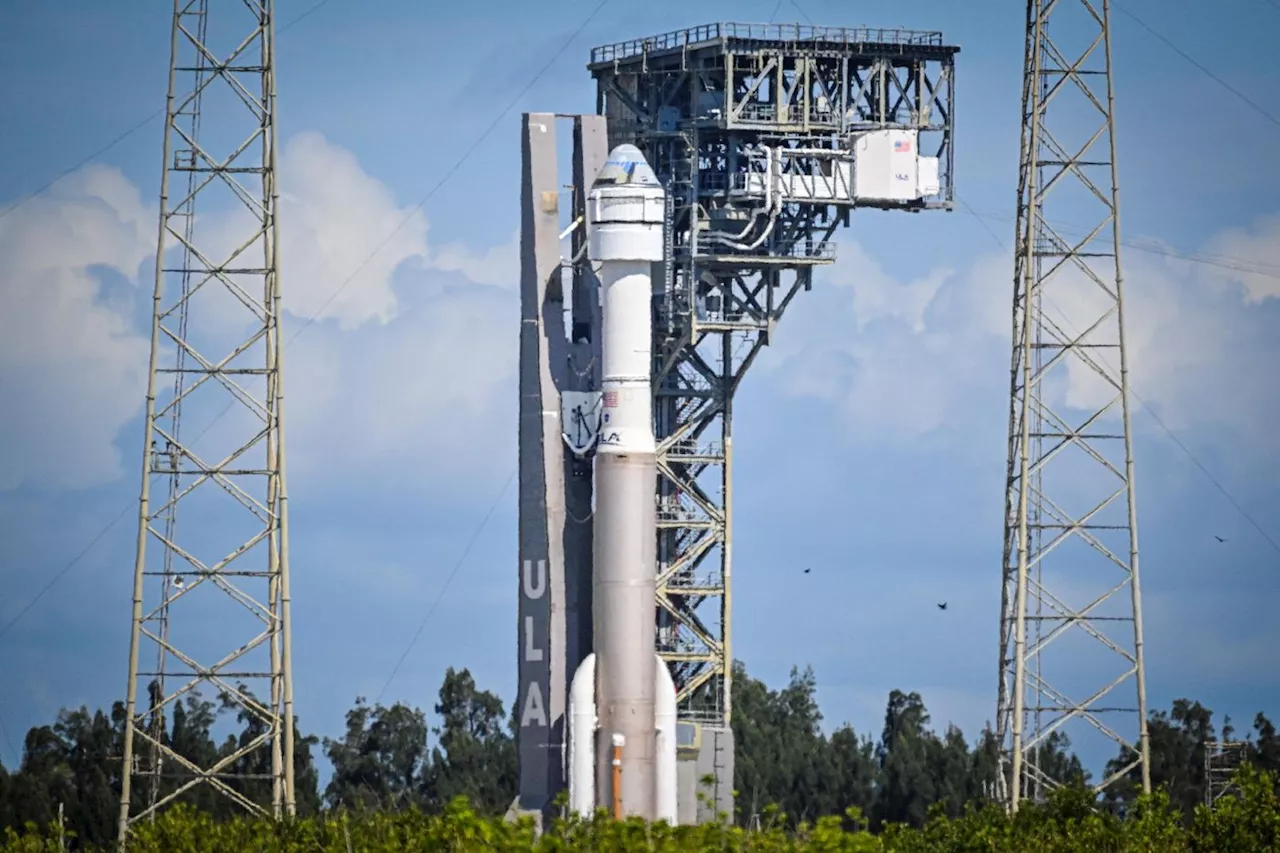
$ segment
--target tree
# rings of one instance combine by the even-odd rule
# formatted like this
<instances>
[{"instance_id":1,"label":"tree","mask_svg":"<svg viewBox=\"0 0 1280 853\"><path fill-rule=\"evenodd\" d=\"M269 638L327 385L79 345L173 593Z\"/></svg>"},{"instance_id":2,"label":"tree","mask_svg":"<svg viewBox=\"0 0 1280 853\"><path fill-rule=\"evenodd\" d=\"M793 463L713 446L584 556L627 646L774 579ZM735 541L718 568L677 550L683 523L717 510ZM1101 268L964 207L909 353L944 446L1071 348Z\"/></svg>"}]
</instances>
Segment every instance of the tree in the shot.
<instances>
[{"instance_id":1,"label":"tree","mask_svg":"<svg viewBox=\"0 0 1280 853\"><path fill-rule=\"evenodd\" d=\"M1174 701L1171 711L1155 710L1148 717L1151 783L1154 788L1162 788L1167 792L1171 803L1190 819L1196 806L1204 802L1208 783L1205 772L1205 759L1208 743L1216 738L1212 720L1213 712L1198 703L1181 697ZM1136 799L1141 790L1140 768L1134 768L1109 788L1103 799L1121 811ZM1107 775L1117 772L1133 761L1132 753L1127 750L1122 751L1106 765Z\"/></svg>"},{"instance_id":2,"label":"tree","mask_svg":"<svg viewBox=\"0 0 1280 853\"><path fill-rule=\"evenodd\" d=\"M1249 751L1250 758L1263 772L1280 773L1280 738L1277 734L1276 726L1260 711L1256 716L1254 722L1254 736Z\"/></svg>"},{"instance_id":3,"label":"tree","mask_svg":"<svg viewBox=\"0 0 1280 853\"><path fill-rule=\"evenodd\" d=\"M771 691L761 682L748 676L741 663L735 663L733 703L735 710L732 720L736 750L734 786L740 796L739 821L748 825L769 805L776 806L792 824L801 820L811 820L834 807L834 792L838 785L836 765L819 728L822 718L815 698L816 680L811 669L800 670L793 668L788 685L780 691Z\"/></svg>"},{"instance_id":4,"label":"tree","mask_svg":"<svg viewBox=\"0 0 1280 853\"><path fill-rule=\"evenodd\" d=\"M514 736L508 726L502 701L495 694L477 689L473 676L467 669L455 671L451 666L446 672L434 709L442 724L434 729L438 745L434 750L423 788L424 800L431 808L440 809L456 796L466 796L476 810L484 814L504 813L517 793L518 769Z\"/></svg>"},{"instance_id":5,"label":"tree","mask_svg":"<svg viewBox=\"0 0 1280 853\"><path fill-rule=\"evenodd\" d=\"M879 826L887 822L906 823L915 826L923 825L929 808L938 798L938 776L935 763L941 752L934 736L926 728L929 721L929 715L919 694L914 692L907 694L895 689L891 693L887 705L883 731L876 751L880 766L880 782L872 814L873 824Z\"/></svg>"},{"instance_id":6,"label":"tree","mask_svg":"<svg viewBox=\"0 0 1280 853\"><path fill-rule=\"evenodd\" d=\"M333 775L325 793L325 801L331 808L366 809L395 809L422 804L420 795L427 757L428 726L423 711L398 703L388 708L381 705L368 706L363 697L357 697L355 706L346 715L347 732L342 740L324 739L324 749L333 766Z\"/></svg>"},{"instance_id":7,"label":"tree","mask_svg":"<svg viewBox=\"0 0 1280 853\"><path fill-rule=\"evenodd\" d=\"M1104 814L1086 784L1088 775L1059 730L1038 745L1037 764L1068 785L1006 822L999 807L982 808L992 797L1001 747L988 725L971 749L958 727L932 732L928 710L918 692L891 691L881 732L876 742L845 724L824 736L813 670L793 669L785 686L772 690L735 661L733 726L737 747L734 780L741 824L760 816L778 832L794 832L807 822L812 839L855 828L846 816L856 809L899 850L959 849L976 834L1004 833L1018 849L1040 849L1069 821L1104 849L1188 850L1186 838L1248 839L1263 837L1274 819L1273 795L1261 791L1280 778L1262 773L1280 771L1280 735L1266 715L1257 714L1248 744L1248 759L1257 766L1240 805L1228 804L1219 816L1202 807L1205 745L1214 738L1211 711L1186 698L1150 716L1153 781L1163 789L1155 798L1139 797L1137 773L1129 773L1103 798ZM403 704L370 706L361 698L347 714L344 738L322 742L335 771L323 798L328 808L351 810L376 838L399 817L370 814L371 810L427 810L428 818L406 816L405 832L414 821L454 820L453 797L466 796L480 815L502 813L515 793L517 774L513 719L496 695L478 688L469 670L447 670L434 707L439 723L430 731L424 711ZM0 828L54 822L62 806L64 827L84 843L109 846L115 835L125 709L116 702L109 711L63 710L52 724L30 729L18 768L0 771ZM159 689L153 689L146 731L196 766L211 766L265 735L264 723L235 704L210 702L193 692L167 707L158 706ZM227 832L226 838L248 838L252 825L228 821L242 810L206 784L196 784L178 796L178 814L204 815L181 831L192 837ZM134 786L136 810L196 780L179 760L166 759L154 789L145 773L157 765L144 737L135 757L144 782ZM295 722L295 772L299 815L305 818L322 810L311 748L319 741L300 732ZM237 757L231 769L267 774L271 755L259 750ZM269 779L251 781L244 793L268 801ZM1171 813L1193 827L1187 831L1169 824ZM1124 769L1118 757L1107 772ZM786 818L771 820L771 806Z\"/></svg>"},{"instance_id":8,"label":"tree","mask_svg":"<svg viewBox=\"0 0 1280 853\"><path fill-rule=\"evenodd\" d=\"M875 802L878 769L873 741L867 736L859 737L851 725L845 724L833 732L828 743L829 754L834 765L834 798L826 813L833 814L843 814L851 807L855 807L863 814L870 814Z\"/></svg>"}]
</instances>

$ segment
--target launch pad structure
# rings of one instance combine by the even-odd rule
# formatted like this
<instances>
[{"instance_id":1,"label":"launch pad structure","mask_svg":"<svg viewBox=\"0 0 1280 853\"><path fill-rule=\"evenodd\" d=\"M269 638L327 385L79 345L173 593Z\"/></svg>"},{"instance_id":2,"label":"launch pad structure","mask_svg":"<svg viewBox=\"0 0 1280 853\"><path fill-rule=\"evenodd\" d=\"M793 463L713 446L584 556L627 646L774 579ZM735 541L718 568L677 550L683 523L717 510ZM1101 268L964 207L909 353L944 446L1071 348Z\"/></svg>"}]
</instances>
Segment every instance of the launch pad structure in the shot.
<instances>
[{"instance_id":1,"label":"launch pad structure","mask_svg":"<svg viewBox=\"0 0 1280 853\"><path fill-rule=\"evenodd\" d=\"M699 822L733 811L732 663L731 626L733 398L740 383L796 294L813 286L813 268L835 261L834 233L857 207L913 211L951 209L953 198L954 47L937 32L770 24L717 23L595 48L588 67L597 83L597 115L526 114L522 127L522 301L519 452L519 686L517 712L520 774L517 810L546 813L566 783L568 681L592 649L593 503L593 451L602 439L600 286L586 255L586 191L616 145L635 145L666 189L664 260L654 263L651 315L653 420L657 449L656 651L674 679L678 709L679 823ZM559 120L572 122L572 183L566 194L557 181Z\"/></svg>"}]
</instances>

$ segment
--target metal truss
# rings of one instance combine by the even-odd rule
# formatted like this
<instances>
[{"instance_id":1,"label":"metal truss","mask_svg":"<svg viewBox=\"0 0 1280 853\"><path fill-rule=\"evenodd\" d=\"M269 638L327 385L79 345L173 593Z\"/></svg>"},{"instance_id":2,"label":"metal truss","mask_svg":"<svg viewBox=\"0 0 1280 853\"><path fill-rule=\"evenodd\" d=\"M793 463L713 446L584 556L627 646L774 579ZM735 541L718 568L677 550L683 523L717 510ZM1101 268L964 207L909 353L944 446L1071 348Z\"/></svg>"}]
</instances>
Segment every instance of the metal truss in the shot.
<instances>
[{"instance_id":1,"label":"metal truss","mask_svg":"<svg viewBox=\"0 0 1280 853\"><path fill-rule=\"evenodd\" d=\"M281 361L272 0L175 0L154 299L154 307L133 599L119 831L122 845L134 825L203 784L252 814L289 815L294 809L292 676ZM233 743L203 763L175 747L165 729L166 716L202 688L210 689L243 726ZM201 444L211 425L189 439L183 411L203 419L214 416L220 428ZM237 233L225 248L227 228L206 229L204 216L233 224ZM218 195L235 199L233 217L217 207ZM225 545L216 535L224 530L235 531Z\"/></svg>"},{"instance_id":2,"label":"metal truss","mask_svg":"<svg viewBox=\"0 0 1280 853\"><path fill-rule=\"evenodd\" d=\"M1003 746L997 794L1014 811L1023 797L1037 799L1065 780L1054 776L1063 763L1051 755L1070 725L1097 732L1120 749L1118 766L1093 786L1100 791L1121 777L1140 773L1143 791L1150 790L1137 531L1120 256L1120 219L1115 161L1109 5L1105 0L1028 0L1023 117L1015 257L1009 446L1004 543L997 734ZM1087 217L1084 239L1068 240L1052 223L1080 220Z\"/></svg>"},{"instance_id":3,"label":"metal truss","mask_svg":"<svg viewBox=\"0 0 1280 853\"><path fill-rule=\"evenodd\" d=\"M598 112L607 116L610 147L630 141L643 151L669 190L668 263L662 293L655 297L653 381L659 474L658 652L673 670L682 720L727 727L731 716L732 414L736 389L796 294L811 287L814 266L834 262L833 233L849 221L853 197L832 190L832 162L848 155L848 141L862 131L897 128L920 130L920 149L939 157L941 192L934 197L911 203L876 205L917 210L952 206L952 61L957 48L945 46L939 33L720 23L594 49L590 67L598 83ZM763 232L757 216L767 172L755 151L763 144L777 150L778 167L793 187Z\"/></svg>"},{"instance_id":4,"label":"metal truss","mask_svg":"<svg viewBox=\"0 0 1280 853\"><path fill-rule=\"evenodd\" d=\"M1235 781L1235 775L1243 764L1247 762L1249 744L1245 741L1224 740L1205 743L1205 805L1211 808L1223 797L1240 793Z\"/></svg>"}]
</instances>

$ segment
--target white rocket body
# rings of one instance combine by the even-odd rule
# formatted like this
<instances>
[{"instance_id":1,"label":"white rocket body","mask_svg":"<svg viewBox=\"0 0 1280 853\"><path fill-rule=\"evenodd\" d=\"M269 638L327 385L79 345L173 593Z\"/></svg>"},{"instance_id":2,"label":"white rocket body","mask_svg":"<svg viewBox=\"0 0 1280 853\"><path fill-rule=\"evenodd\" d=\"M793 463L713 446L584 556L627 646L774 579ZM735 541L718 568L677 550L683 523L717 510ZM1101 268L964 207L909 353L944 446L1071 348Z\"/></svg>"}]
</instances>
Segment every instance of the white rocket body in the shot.
<instances>
[{"instance_id":1,"label":"white rocket body","mask_svg":"<svg viewBox=\"0 0 1280 853\"><path fill-rule=\"evenodd\" d=\"M652 264L663 259L665 191L638 148L623 144L612 151L588 193L586 217L589 260L596 266L602 293L602 380L601 419L595 465L593 616L594 653L586 658L573 678L570 697L569 792L571 809L582 816L613 804L613 750L621 744L621 803L624 814L676 822L676 779L675 688L663 662L655 656L656 488L657 474L650 385Z\"/></svg>"}]
</instances>

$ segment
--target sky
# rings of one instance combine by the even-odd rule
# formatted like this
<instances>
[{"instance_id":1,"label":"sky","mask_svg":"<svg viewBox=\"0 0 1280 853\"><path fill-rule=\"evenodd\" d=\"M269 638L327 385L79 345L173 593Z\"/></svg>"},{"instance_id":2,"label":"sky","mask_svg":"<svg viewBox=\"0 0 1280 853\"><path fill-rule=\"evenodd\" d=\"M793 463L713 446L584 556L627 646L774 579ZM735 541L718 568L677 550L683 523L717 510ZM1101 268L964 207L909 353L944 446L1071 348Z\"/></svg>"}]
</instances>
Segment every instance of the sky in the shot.
<instances>
[{"instance_id":1,"label":"sky","mask_svg":"<svg viewBox=\"0 0 1280 853\"><path fill-rule=\"evenodd\" d=\"M282 238L288 357L288 429L297 715L304 730L335 736L357 695L431 708L446 666L469 667L480 685L510 701L516 686L515 444L520 112L590 112L595 90L584 63L592 46L722 19L938 29L963 49L957 60L957 211L910 217L865 210L837 238L839 259L791 309L737 397L735 427L734 653L754 675L780 687L793 665L813 665L827 722L878 735L890 689L921 692L938 726L952 721L973 737L994 712L1008 382L1009 308L1023 38L1022 4L982 0L851 7L829 0L678 3L606 4L575 37L589 3L430 4L281 1L277 4ZM1280 229L1277 70L1267 62L1280 11L1264 0L1231 0L1211 17L1190 0L1126 0L1113 14L1118 151L1121 182L1149 701L1157 709L1187 695L1246 726L1258 709L1280 716L1280 621L1272 618L1280 584L1280 439L1272 426L1280 412ZM106 706L125 686L162 128L170 18L151 3L72 0L0 13L0 225L0 630L0 714L0 762L13 767L23 732L69 706ZM1073 375L1059 391L1068 405L1091 391ZM208 233L231 221L217 211Z\"/></svg>"}]
</instances>

